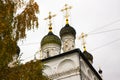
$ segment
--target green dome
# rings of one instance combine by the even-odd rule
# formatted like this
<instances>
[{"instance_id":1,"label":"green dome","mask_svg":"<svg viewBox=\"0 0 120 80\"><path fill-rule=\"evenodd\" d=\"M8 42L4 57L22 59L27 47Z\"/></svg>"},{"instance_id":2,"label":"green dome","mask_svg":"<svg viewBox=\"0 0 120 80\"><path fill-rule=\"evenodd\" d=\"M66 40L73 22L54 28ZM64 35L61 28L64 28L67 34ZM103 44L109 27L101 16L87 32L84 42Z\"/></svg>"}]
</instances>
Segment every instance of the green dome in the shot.
<instances>
[{"instance_id":1,"label":"green dome","mask_svg":"<svg viewBox=\"0 0 120 80\"><path fill-rule=\"evenodd\" d=\"M87 59L91 61L92 63L93 61L93 56L89 53L86 51L83 52L83 53Z\"/></svg>"},{"instance_id":2,"label":"green dome","mask_svg":"<svg viewBox=\"0 0 120 80\"><path fill-rule=\"evenodd\" d=\"M55 35L51 32L50 32L44 37L43 38L41 42L41 47L46 44L51 43L55 43L61 46L61 41L58 36Z\"/></svg>"},{"instance_id":3,"label":"green dome","mask_svg":"<svg viewBox=\"0 0 120 80\"><path fill-rule=\"evenodd\" d=\"M60 37L62 37L64 35L69 34L74 36L75 37L76 36L76 32L75 29L68 24L66 24L60 31Z\"/></svg>"}]
</instances>

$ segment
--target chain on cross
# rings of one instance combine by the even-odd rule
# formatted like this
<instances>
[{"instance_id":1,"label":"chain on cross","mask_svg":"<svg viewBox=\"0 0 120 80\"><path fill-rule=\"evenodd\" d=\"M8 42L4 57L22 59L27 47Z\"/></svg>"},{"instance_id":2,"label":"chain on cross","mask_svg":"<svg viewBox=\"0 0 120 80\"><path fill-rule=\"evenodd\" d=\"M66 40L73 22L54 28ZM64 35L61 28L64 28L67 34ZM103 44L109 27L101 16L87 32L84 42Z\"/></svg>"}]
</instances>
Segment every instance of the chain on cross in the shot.
<instances>
[{"instance_id":1,"label":"chain on cross","mask_svg":"<svg viewBox=\"0 0 120 80\"><path fill-rule=\"evenodd\" d=\"M49 12L49 16L46 18L44 18L44 20L48 20L49 18L49 25L48 23L49 27L49 31L52 31L52 24L51 19L56 16L56 14L52 15L51 16L51 12Z\"/></svg>"},{"instance_id":2,"label":"chain on cross","mask_svg":"<svg viewBox=\"0 0 120 80\"><path fill-rule=\"evenodd\" d=\"M85 34L82 32L79 38L80 39L82 39L82 43L84 51L86 51L86 47L85 44L86 46L85 37L89 36L86 34Z\"/></svg>"},{"instance_id":3,"label":"chain on cross","mask_svg":"<svg viewBox=\"0 0 120 80\"><path fill-rule=\"evenodd\" d=\"M65 4L65 8L60 10L63 12L63 11L67 12L65 14L66 21L66 24L68 24L68 16L69 18L68 10L72 8L72 6L67 6L69 5Z\"/></svg>"}]
</instances>

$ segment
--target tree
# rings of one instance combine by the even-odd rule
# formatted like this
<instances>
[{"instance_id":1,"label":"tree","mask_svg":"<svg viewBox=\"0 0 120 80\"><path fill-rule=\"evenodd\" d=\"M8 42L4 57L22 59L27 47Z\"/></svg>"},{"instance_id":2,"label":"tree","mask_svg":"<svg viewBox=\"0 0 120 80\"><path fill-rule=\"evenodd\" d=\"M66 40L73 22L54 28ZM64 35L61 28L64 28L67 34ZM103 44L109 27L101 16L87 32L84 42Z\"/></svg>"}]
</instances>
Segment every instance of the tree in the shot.
<instances>
[{"instance_id":1,"label":"tree","mask_svg":"<svg viewBox=\"0 0 120 80\"><path fill-rule=\"evenodd\" d=\"M42 72L43 68L42 69L43 66L40 61L41 60L36 60L38 61L33 62L35 61L26 62L28 63L24 64L14 67L10 68L9 67L3 70L1 70L0 75L0 79L7 80L50 80L48 78L43 75L42 76Z\"/></svg>"},{"instance_id":2,"label":"tree","mask_svg":"<svg viewBox=\"0 0 120 80\"><path fill-rule=\"evenodd\" d=\"M20 80L21 76L22 75L18 76L18 73L23 75L24 76L24 80L34 80L33 78L36 78L36 80L39 80L39 78L37 79L38 76L43 76L40 78L44 78L41 80L45 80L47 79L46 77L42 75L42 66L41 61L32 63L34 62L27 63L24 65L20 65L13 68L9 68L8 65L11 60L12 62L12 58L17 52L17 44L18 40L23 39L26 37L26 30L30 30L36 28L34 27L38 28L38 19L36 15L39 11L39 7L36 2L33 1L35 0L30 0L26 5L24 1L25 0L0 0L0 78L6 80L16 80L15 77L18 80ZM17 11L20 9L18 8L23 8L21 7L25 7L21 13L17 14ZM34 73L34 76L37 76L32 78L33 74ZM40 72L37 72L37 70L40 70ZM33 71L35 72L33 72L31 72L31 70ZM31 76L31 78L29 78L30 76ZM29 69L30 67L30 70L28 70ZM29 65L29 68L28 66ZM38 75L39 74L41 75ZM29 77L28 76L29 74Z\"/></svg>"}]
</instances>

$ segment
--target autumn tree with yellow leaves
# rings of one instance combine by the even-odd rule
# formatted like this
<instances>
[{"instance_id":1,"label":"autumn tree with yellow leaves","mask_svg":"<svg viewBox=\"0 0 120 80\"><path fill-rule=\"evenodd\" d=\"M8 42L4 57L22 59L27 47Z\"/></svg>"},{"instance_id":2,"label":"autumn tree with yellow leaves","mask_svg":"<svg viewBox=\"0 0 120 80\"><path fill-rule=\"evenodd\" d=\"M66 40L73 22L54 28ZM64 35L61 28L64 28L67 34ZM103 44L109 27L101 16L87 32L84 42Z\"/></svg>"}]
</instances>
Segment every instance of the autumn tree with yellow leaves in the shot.
<instances>
[{"instance_id":1,"label":"autumn tree with yellow leaves","mask_svg":"<svg viewBox=\"0 0 120 80\"><path fill-rule=\"evenodd\" d=\"M43 66L40 61L35 61L37 62L32 61L27 63L23 65L20 65L16 64L16 66L11 68L9 66L8 68L8 64L12 61L13 54L14 56L17 52L17 43L20 39L24 39L26 36L26 31L29 30L33 29L38 27L38 19L36 15L39 11L39 7L36 2L33 1L35 0L31 0L27 3L23 2L26 0L0 0L0 79L3 80L49 80L43 74L42 76ZM20 10L21 7L22 12L18 13L16 12Z\"/></svg>"}]
</instances>

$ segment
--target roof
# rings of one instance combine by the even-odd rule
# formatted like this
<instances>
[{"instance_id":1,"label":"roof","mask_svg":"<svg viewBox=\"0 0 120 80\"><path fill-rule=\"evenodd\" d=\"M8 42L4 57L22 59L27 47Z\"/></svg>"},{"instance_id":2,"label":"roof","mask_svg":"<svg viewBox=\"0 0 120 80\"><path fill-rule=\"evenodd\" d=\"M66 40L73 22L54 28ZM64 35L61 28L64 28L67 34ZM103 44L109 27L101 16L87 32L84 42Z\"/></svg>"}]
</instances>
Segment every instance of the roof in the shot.
<instances>
[{"instance_id":1,"label":"roof","mask_svg":"<svg viewBox=\"0 0 120 80\"><path fill-rule=\"evenodd\" d=\"M61 42L60 38L51 32L49 32L46 36L45 35L41 41L41 46L42 46L49 43L55 43L61 46Z\"/></svg>"},{"instance_id":2,"label":"roof","mask_svg":"<svg viewBox=\"0 0 120 80\"><path fill-rule=\"evenodd\" d=\"M76 33L75 29L68 24L66 24L60 31L60 37L61 37L68 34L71 35L73 35L75 38Z\"/></svg>"},{"instance_id":3,"label":"roof","mask_svg":"<svg viewBox=\"0 0 120 80\"><path fill-rule=\"evenodd\" d=\"M92 63L93 61L93 57L89 52L85 51L83 53L87 59L91 61Z\"/></svg>"}]
</instances>

